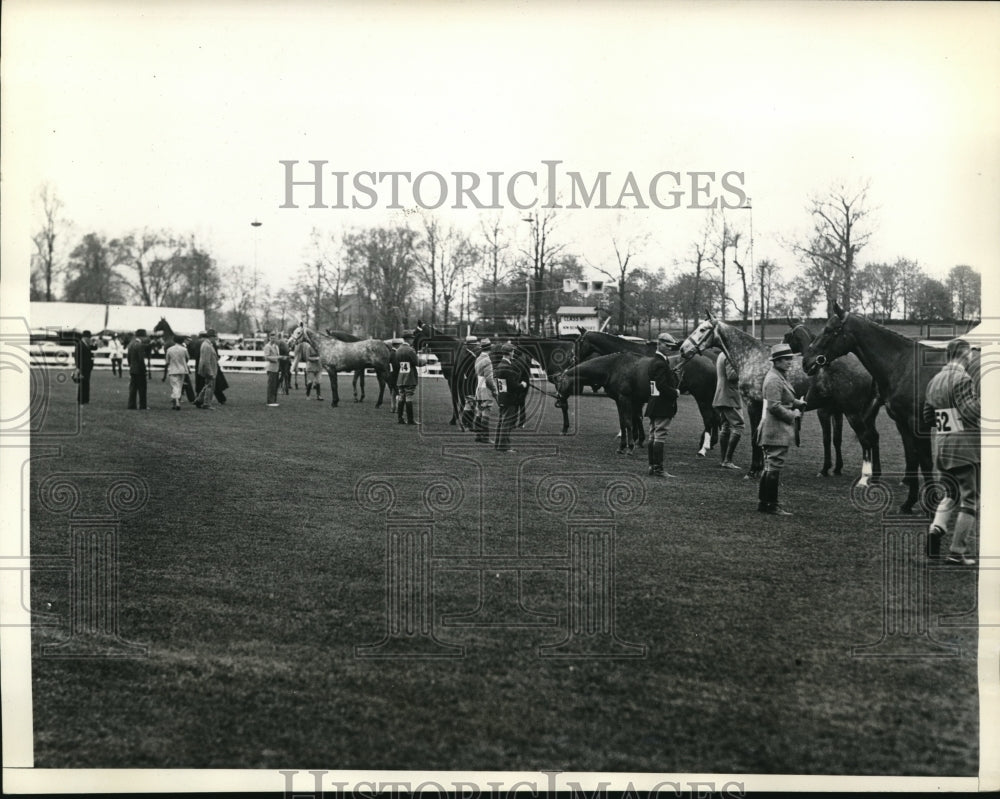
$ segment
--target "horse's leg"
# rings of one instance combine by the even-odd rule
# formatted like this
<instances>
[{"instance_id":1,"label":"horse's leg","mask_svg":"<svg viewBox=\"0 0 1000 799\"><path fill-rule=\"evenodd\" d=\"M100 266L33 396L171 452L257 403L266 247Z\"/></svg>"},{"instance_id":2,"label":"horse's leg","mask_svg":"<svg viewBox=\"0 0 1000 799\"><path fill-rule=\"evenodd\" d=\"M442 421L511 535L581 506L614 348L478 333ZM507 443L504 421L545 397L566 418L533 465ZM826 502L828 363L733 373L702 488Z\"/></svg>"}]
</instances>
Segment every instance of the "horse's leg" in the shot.
<instances>
[{"instance_id":1,"label":"horse's leg","mask_svg":"<svg viewBox=\"0 0 1000 799\"><path fill-rule=\"evenodd\" d=\"M717 441L717 415L715 410L710 401L706 403L703 398L696 399L703 422L704 429L701 435L700 448L696 454L700 457L705 457L709 449L711 449Z\"/></svg>"},{"instance_id":2,"label":"horse's leg","mask_svg":"<svg viewBox=\"0 0 1000 799\"><path fill-rule=\"evenodd\" d=\"M375 372L377 381L379 388L379 395L375 407L378 408L382 406L386 383L385 376L382 370L376 368Z\"/></svg>"},{"instance_id":3,"label":"horse's leg","mask_svg":"<svg viewBox=\"0 0 1000 799\"><path fill-rule=\"evenodd\" d=\"M568 399L561 407L563 419L562 435L567 435L570 427L568 411Z\"/></svg>"},{"instance_id":4,"label":"horse's leg","mask_svg":"<svg viewBox=\"0 0 1000 799\"><path fill-rule=\"evenodd\" d=\"M821 470L817 473L816 477L825 477L829 476L829 471L832 465L831 450L831 411L821 408L816 411L821 427L824 456Z\"/></svg>"},{"instance_id":5,"label":"horse's leg","mask_svg":"<svg viewBox=\"0 0 1000 799\"><path fill-rule=\"evenodd\" d=\"M352 377L352 383L353 399L356 404L358 401L358 394L357 389L359 377L359 372L355 370Z\"/></svg>"},{"instance_id":6,"label":"horse's leg","mask_svg":"<svg viewBox=\"0 0 1000 799\"><path fill-rule=\"evenodd\" d=\"M903 481L907 488L907 497L900 509L900 513L909 514L916 503L918 495L919 483L919 472L920 464L917 449L917 443L908 426L908 420L901 420L896 423L902 439L905 461L905 475Z\"/></svg>"},{"instance_id":7,"label":"horse's leg","mask_svg":"<svg viewBox=\"0 0 1000 799\"><path fill-rule=\"evenodd\" d=\"M632 421L632 426L636 442L639 447L644 447L646 442L646 437L642 414L642 404L637 407L633 408Z\"/></svg>"},{"instance_id":8,"label":"horse's leg","mask_svg":"<svg viewBox=\"0 0 1000 799\"><path fill-rule=\"evenodd\" d=\"M872 434L872 429L868 427L865 418L856 414L847 414L847 420L857 437L861 446L863 459L860 478L858 482L858 486L866 486L874 479L873 470L873 462L874 452L877 448L877 439L873 441Z\"/></svg>"},{"instance_id":9,"label":"horse's leg","mask_svg":"<svg viewBox=\"0 0 1000 799\"><path fill-rule=\"evenodd\" d=\"M337 407L339 403L338 382L337 368L331 365L327 370L329 375L331 390L331 407Z\"/></svg>"},{"instance_id":10,"label":"horse's leg","mask_svg":"<svg viewBox=\"0 0 1000 799\"><path fill-rule=\"evenodd\" d=\"M630 456L634 455L636 443L636 438L633 425L634 417L633 403L629 400L624 400L621 412L621 419L622 429L626 434L627 454Z\"/></svg>"},{"instance_id":11,"label":"horse's leg","mask_svg":"<svg viewBox=\"0 0 1000 799\"><path fill-rule=\"evenodd\" d=\"M758 401L748 403L748 414L750 422L751 444L751 449L752 455L750 468L745 478L748 479L758 479L763 469L763 450L758 441L758 431L762 418L763 407L762 402Z\"/></svg>"},{"instance_id":12,"label":"horse's leg","mask_svg":"<svg viewBox=\"0 0 1000 799\"><path fill-rule=\"evenodd\" d=\"M843 430L843 413L839 411L835 411L831 416L833 429L832 433L835 456L834 475L841 475L843 471L842 442Z\"/></svg>"}]
</instances>

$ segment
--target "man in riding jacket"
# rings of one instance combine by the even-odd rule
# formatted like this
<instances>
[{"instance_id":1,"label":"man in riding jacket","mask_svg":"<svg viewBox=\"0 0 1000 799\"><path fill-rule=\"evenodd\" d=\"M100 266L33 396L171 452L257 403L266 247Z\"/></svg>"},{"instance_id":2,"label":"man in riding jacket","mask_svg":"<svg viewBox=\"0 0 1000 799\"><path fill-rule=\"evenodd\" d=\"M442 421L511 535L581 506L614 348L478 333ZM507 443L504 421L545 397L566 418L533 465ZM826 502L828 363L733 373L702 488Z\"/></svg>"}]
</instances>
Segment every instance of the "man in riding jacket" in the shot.
<instances>
[{"instance_id":1,"label":"man in riding jacket","mask_svg":"<svg viewBox=\"0 0 1000 799\"><path fill-rule=\"evenodd\" d=\"M491 342L487 337L477 343L478 353L474 365L475 386L473 427L475 431L475 442L490 443L490 419L493 402L497 395L493 366L490 356Z\"/></svg>"},{"instance_id":2,"label":"man in riding jacket","mask_svg":"<svg viewBox=\"0 0 1000 799\"><path fill-rule=\"evenodd\" d=\"M413 397L417 383L417 373L418 359L416 353L408 342L404 340L395 351L395 360L392 366L398 392L397 411L398 424L404 424L404 405L406 416L406 424L414 425Z\"/></svg>"},{"instance_id":3,"label":"man in riding jacket","mask_svg":"<svg viewBox=\"0 0 1000 799\"><path fill-rule=\"evenodd\" d=\"M923 411L924 422L934 431L932 441L935 471L943 477L948 495L938 505L928 536L928 556L940 557L940 543L957 506L957 511L947 564L958 566L976 566L976 560L966 554L971 548L971 540L975 531L979 500L980 433L980 392L977 381L966 371L973 354L967 341L955 339L947 345L948 362L927 386Z\"/></svg>"},{"instance_id":4,"label":"man in riding jacket","mask_svg":"<svg viewBox=\"0 0 1000 799\"><path fill-rule=\"evenodd\" d=\"M315 387L317 400L322 402L320 376L321 367L319 354L306 337L295 346L294 360L290 371L296 373L300 362L305 362L305 376L306 398L310 397L311 391Z\"/></svg>"},{"instance_id":5,"label":"man in riding jacket","mask_svg":"<svg viewBox=\"0 0 1000 799\"><path fill-rule=\"evenodd\" d=\"M772 345L770 358L772 367L764 378L762 389L764 406L759 432L759 443L763 450L765 459L764 470L759 483L759 512L782 516L793 515L778 504L780 476L788 450L795 438L795 421L799 419L806 404L804 400L796 398L792 387L785 377L793 362L793 352L787 343Z\"/></svg>"},{"instance_id":6,"label":"man in riding jacket","mask_svg":"<svg viewBox=\"0 0 1000 799\"><path fill-rule=\"evenodd\" d=\"M669 365L668 358L676 342L668 333L661 333L658 337L656 350L648 374L650 385L650 398L647 404L645 416L650 419L650 431L647 445L648 461L648 475L655 477L674 477L670 473L663 471L664 447L671 420L677 413L678 380L676 375Z\"/></svg>"},{"instance_id":7,"label":"man in riding jacket","mask_svg":"<svg viewBox=\"0 0 1000 799\"><path fill-rule=\"evenodd\" d=\"M529 383L522 369L513 362L514 345L507 341L501 348L502 359L495 372L494 378L500 411L495 447L497 451L516 452L510 446L510 433L514 426L519 408L527 392Z\"/></svg>"},{"instance_id":8,"label":"man in riding jacket","mask_svg":"<svg viewBox=\"0 0 1000 799\"><path fill-rule=\"evenodd\" d=\"M716 389L713 400L713 407L717 412L720 422L719 440L721 464L722 468L739 469L733 462L733 456L740 441L745 424L742 412L742 401L739 385L739 374L723 352L716 361Z\"/></svg>"},{"instance_id":9,"label":"man in riding jacket","mask_svg":"<svg viewBox=\"0 0 1000 799\"><path fill-rule=\"evenodd\" d=\"M476 412L476 396L477 378L474 365L480 351L479 339L473 335L468 335L465 340L464 346L456 358L456 382L463 404L461 418L461 428L466 431L473 429Z\"/></svg>"}]
</instances>

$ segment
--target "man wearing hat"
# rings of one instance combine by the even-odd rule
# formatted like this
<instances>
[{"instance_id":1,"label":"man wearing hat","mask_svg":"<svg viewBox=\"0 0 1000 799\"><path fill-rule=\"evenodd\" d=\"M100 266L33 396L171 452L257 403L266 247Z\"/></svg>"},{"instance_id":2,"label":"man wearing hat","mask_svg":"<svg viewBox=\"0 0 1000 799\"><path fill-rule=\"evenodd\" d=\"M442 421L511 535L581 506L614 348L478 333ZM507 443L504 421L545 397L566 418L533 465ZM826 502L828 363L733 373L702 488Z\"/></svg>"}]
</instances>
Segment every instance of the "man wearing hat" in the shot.
<instances>
[{"instance_id":1,"label":"man wearing hat","mask_svg":"<svg viewBox=\"0 0 1000 799\"><path fill-rule=\"evenodd\" d=\"M322 402L320 375L321 367L319 354L307 338L303 337L295 349L294 359L290 370L297 375L297 369L300 362L305 362L305 376L306 398L308 399L314 387L316 391L316 399Z\"/></svg>"},{"instance_id":2,"label":"man wearing hat","mask_svg":"<svg viewBox=\"0 0 1000 799\"><path fill-rule=\"evenodd\" d=\"M147 410L147 381L148 377L147 366L147 331L141 328L136 330L134 335L127 348L126 357L130 374L130 380L127 409Z\"/></svg>"},{"instance_id":3,"label":"man wearing hat","mask_svg":"<svg viewBox=\"0 0 1000 799\"><path fill-rule=\"evenodd\" d=\"M663 470L664 448L668 430L672 419L676 415L679 392L677 376L670 367L667 354L676 346L676 341L667 333L661 333L657 340L657 348L648 372L650 387L650 395L645 414L650 420L649 442L647 443L648 475L655 477L674 477Z\"/></svg>"},{"instance_id":4,"label":"man wearing hat","mask_svg":"<svg viewBox=\"0 0 1000 799\"><path fill-rule=\"evenodd\" d=\"M404 337L403 341L398 346L393 354L394 358L391 362L392 375L394 376L398 395L397 404L397 416L398 424L404 424L404 409L406 414L406 424L415 425L414 417L413 398L417 384L417 373L418 359L416 353Z\"/></svg>"},{"instance_id":5,"label":"man wearing hat","mask_svg":"<svg viewBox=\"0 0 1000 799\"><path fill-rule=\"evenodd\" d=\"M759 512L782 516L792 515L778 504L778 495L781 471L789 448L794 441L796 420L802 417L802 409L806 407L806 402L795 397L793 388L785 377L792 364L793 353L787 343L772 345L770 358L772 367L764 378L762 389L764 406L759 433L759 443L763 449L765 460L764 471L759 482Z\"/></svg>"},{"instance_id":6,"label":"man wearing hat","mask_svg":"<svg viewBox=\"0 0 1000 799\"><path fill-rule=\"evenodd\" d=\"M122 377L122 364L125 351L121 341L116 333L113 333L109 342L109 354L112 372L112 376L117 376L120 380Z\"/></svg>"},{"instance_id":7,"label":"man wearing hat","mask_svg":"<svg viewBox=\"0 0 1000 799\"><path fill-rule=\"evenodd\" d=\"M473 398L474 402L474 409L473 428L475 432L475 442L490 443L490 423L491 411L494 400L497 396L497 392L490 352L492 344L489 338L484 338L476 344L478 354L475 360L474 367L475 385Z\"/></svg>"},{"instance_id":8,"label":"man wearing hat","mask_svg":"<svg viewBox=\"0 0 1000 799\"><path fill-rule=\"evenodd\" d=\"M510 434L516 420L519 408L527 393L528 383L521 369L513 363L514 345L506 341L501 347L502 359L495 372L496 390L500 411L495 447L497 451L515 452L510 446Z\"/></svg>"},{"instance_id":9,"label":"man wearing hat","mask_svg":"<svg viewBox=\"0 0 1000 799\"><path fill-rule=\"evenodd\" d=\"M478 337L469 334L464 340L463 347L459 350L455 360L455 374L456 398L461 397L462 407L460 422L463 431L472 430L475 421L477 379L474 365L480 351Z\"/></svg>"},{"instance_id":10,"label":"man wearing hat","mask_svg":"<svg viewBox=\"0 0 1000 799\"><path fill-rule=\"evenodd\" d=\"M91 374L94 367L94 357L93 353L94 347L91 331L84 329L74 351L74 363L76 370L78 392L77 397L78 405L89 404L89 395Z\"/></svg>"},{"instance_id":11,"label":"man wearing hat","mask_svg":"<svg viewBox=\"0 0 1000 799\"><path fill-rule=\"evenodd\" d=\"M213 328L209 328L202 342L199 354L197 370L203 381L203 386L194 404L199 408L213 411L212 402L215 391L216 380L218 373L218 355L215 349L215 341L217 337L217 333Z\"/></svg>"},{"instance_id":12,"label":"man wearing hat","mask_svg":"<svg viewBox=\"0 0 1000 799\"><path fill-rule=\"evenodd\" d=\"M742 398L739 386L739 375L733 364L730 363L725 353L721 353L716 362L716 388L712 403L720 422L719 442L720 452L720 465L724 468L739 470L738 466L734 464L733 457L742 435L745 425L742 412Z\"/></svg>"}]
</instances>

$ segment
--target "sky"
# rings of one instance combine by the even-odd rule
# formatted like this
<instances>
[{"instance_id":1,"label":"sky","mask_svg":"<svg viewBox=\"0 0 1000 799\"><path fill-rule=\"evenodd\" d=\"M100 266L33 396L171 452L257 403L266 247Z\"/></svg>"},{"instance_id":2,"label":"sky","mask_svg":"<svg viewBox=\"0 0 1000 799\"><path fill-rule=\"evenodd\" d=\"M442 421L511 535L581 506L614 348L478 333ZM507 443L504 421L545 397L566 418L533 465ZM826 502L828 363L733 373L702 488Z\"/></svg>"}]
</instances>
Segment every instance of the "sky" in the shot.
<instances>
[{"instance_id":1,"label":"sky","mask_svg":"<svg viewBox=\"0 0 1000 799\"><path fill-rule=\"evenodd\" d=\"M148 227L195 235L221 265L255 265L274 289L282 288L308 257L311 229L338 236L353 226L394 223L414 217L389 205L388 184L380 184L378 204L370 209L309 208L308 189L295 188L298 208L285 208L284 161L297 161L305 176L310 160L326 161L325 196L336 172L450 173L537 172L544 183L544 160L562 161L558 169L578 171L588 184L605 171L613 198L631 172L644 195L657 172L713 172L716 198L723 173L736 173L753 210L728 210L730 224L753 228L754 259L772 258L790 280L799 268L789 245L809 231L808 201L837 185L868 188L872 236L861 262L912 258L938 278L956 264L970 264L985 275L1000 271L1000 6L995 4L542 2L537 4L381 3L67 2L14 0L3 5L3 264L26 265L40 217L34 197L45 182L60 196L75 239L92 230L111 237ZM689 190L680 208L585 209L557 211L556 239L583 257L593 279L616 264L612 239L642 241L634 265L680 269L708 214L690 205ZM500 213L517 247L528 247L528 227L502 192L500 211L440 209L441 218L475 235L481 218ZM433 201L436 182L427 180L424 200Z\"/></svg>"}]
</instances>

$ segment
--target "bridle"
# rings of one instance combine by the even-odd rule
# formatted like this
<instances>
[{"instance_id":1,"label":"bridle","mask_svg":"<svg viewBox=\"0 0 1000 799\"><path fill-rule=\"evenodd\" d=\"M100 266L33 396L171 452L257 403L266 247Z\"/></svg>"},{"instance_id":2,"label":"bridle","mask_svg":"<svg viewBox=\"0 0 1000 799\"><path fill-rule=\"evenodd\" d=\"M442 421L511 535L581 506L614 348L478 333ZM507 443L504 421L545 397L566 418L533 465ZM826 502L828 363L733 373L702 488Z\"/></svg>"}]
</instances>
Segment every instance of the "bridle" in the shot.
<instances>
[{"instance_id":1,"label":"bridle","mask_svg":"<svg viewBox=\"0 0 1000 799\"><path fill-rule=\"evenodd\" d=\"M844 334L844 329L846 320L849 314L845 314L836 329L832 331L825 327L822 335L827 336L829 339L833 339ZM822 353L815 356L814 362L817 367L823 367L829 364L829 360L825 354Z\"/></svg>"}]
</instances>

